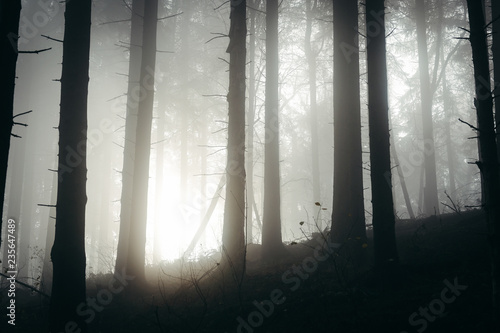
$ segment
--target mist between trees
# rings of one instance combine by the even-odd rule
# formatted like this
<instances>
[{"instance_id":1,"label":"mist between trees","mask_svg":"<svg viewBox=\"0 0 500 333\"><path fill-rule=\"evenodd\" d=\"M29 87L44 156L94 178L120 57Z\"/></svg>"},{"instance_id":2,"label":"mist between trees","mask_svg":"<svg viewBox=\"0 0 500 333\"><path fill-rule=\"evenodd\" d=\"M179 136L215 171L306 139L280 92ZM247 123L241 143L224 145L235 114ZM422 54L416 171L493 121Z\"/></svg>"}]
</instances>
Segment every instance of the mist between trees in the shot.
<instances>
[{"instance_id":1,"label":"mist between trees","mask_svg":"<svg viewBox=\"0 0 500 333\"><path fill-rule=\"evenodd\" d=\"M12 218L18 223L15 233L17 280L32 291L50 295L48 330L65 330L65 323L74 322L83 332L94 325L71 310L87 301L87 284L118 272L135 277L116 298L139 294L153 280L171 279L164 267L176 267L183 288L189 274L196 291L204 277L220 274L243 309L242 291L249 270L275 268L279 272L292 247L319 238L332 244L342 244L337 256L349 269L372 266L376 272L401 269L397 229L424 219L483 209L487 223L494 281L498 281L499 192L497 131L500 115L497 100L500 72L499 9L495 1L408 0L400 1L257 0L205 1L186 0L2 1L0 17L2 60L0 166L2 221ZM0 256L5 274L7 224L1 223ZM498 314L498 286L492 283L493 309ZM249 332L263 325L240 316ZM261 323L268 316L259 307Z\"/></svg>"}]
</instances>

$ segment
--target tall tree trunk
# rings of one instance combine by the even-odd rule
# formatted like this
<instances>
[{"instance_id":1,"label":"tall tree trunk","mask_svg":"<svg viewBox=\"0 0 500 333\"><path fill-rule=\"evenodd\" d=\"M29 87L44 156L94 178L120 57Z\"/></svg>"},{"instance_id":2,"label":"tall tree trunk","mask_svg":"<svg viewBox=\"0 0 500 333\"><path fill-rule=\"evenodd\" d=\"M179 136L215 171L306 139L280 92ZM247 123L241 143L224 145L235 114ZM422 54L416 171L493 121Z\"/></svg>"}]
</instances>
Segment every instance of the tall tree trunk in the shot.
<instances>
[{"instance_id":1,"label":"tall tree trunk","mask_svg":"<svg viewBox=\"0 0 500 333\"><path fill-rule=\"evenodd\" d=\"M478 127L480 154L477 164L482 175L482 185L484 196L484 209L486 213L488 228L488 239L490 244L491 254L492 284L493 316L496 331L500 330L500 181L497 148L493 114L493 99L491 93L488 50L485 28L485 22L480 2L472 0L467 0L470 24L470 39L472 50L476 96L475 102Z\"/></svg>"},{"instance_id":2,"label":"tall tree trunk","mask_svg":"<svg viewBox=\"0 0 500 333\"><path fill-rule=\"evenodd\" d=\"M310 106L310 119L311 141L312 178L313 182L313 198L314 202L321 202L320 181L319 154L318 121L317 98L317 91L316 87L317 83L317 71L316 60L317 54L312 48L311 36L312 34L313 16L317 6L317 0L314 0L314 5L311 0L306 0L306 19L305 42L305 53L308 64L309 84Z\"/></svg>"},{"instance_id":3,"label":"tall tree trunk","mask_svg":"<svg viewBox=\"0 0 500 333\"><path fill-rule=\"evenodd\" d=\"M139 102L140 85L139 81L141 64L142 50L143 15L144 9L144 0L133 0L132 4L129 67L125 126L125 135L123 157L122 180L120 219L120 224L115 271L120 274L125 267L127 261L129 242L131 213L133 188L134 168L136 138L137 118Z\"/></svg>"},{"instance_id":4,"label":"tall tree trunk","mask_svg":"<svg viewBox=\"0 0 500 333\"><path fill-rule=\"evenodd\" d=\"M5 188L6 189L7 168L9 156L11 132L13 125L13 116L14 96L16 72L16 66L18 55L18 36L21 6L21 0L2 0L0 4L1 8L0 17L0 34L1 38L0 47L1 62L0 71L0 99L2 107L0 113L0 249L1 247L1 237L3 213Z\"/></svg>"},{"instance_id":5,"label":"tall tree trunk","mask_svg":"<svg viewBox=\"0 0 500 333\"><path fill-rule=\"evenodd\" d=\"M494 84L493 91L495 111L495 126L497 134L497 143L500 142L499 138L500 132L500 0L491 0L492 18L493 22L492 25L492 45ZM500 144L497 144L497 154L500 159Z\"/></svg>"},{"instance_id":6,"label":"tall tree trunk","mask_svg":"<svg viewBox=\"0 0 500 333\"><path fill-rule=\"evenodd\" d=\"M456 185L455 154L453 143L451 136L450 124L453 117L452 106L450 103L450 92L447 86L446 74L444 74L442 79L443 95L443 107L447 115L447 119L445 125L446 149L448 162L449 182L449 195L452 201L456 203Z\"/></svg>"},{"instance_id":7,"label":"tall tree trunk","mask_svg":"<svg viewBox=\"0 0 500 333\"><path fill-rule=\"evenodd\" d=\"M263 220L262 243L262 252L263 258L270 258L279 254L283 248L282 240L281 223L280 175L279 156L279 61L278 34L278 0L266 0L266 77L265 100L265 148L264 181L264 199Z\"/></svg>"},{"instance_id":8,"label":"tall tree trunk","mask_svg":"<svg viewBox=\"0 0 500 333\"><path fill-rule=\"evenodd\" d=\"M366 0L366 26L368 27L367 36L369 40L367 44L368 93L370 152L373 216L373 230L375 266L379 269L390 267L398 263L398 257L395 236L395 221L392 192L390 156L390 138L388 108L387 74L386 53L384 0Z\"/></svg>"},{"instance_id":9,"label":"tall tree trunk","mask_svg":"<svg viewBox=\"0 0 500 333\"><path fill-rule=\"evenodd\" d=\"M56 209L55 207L50 207L45 238L44 258L42 272L42 281L41 285L44 292L50 295L52 290L53 267L50 256L50 249L54 241L55 231ZM57 174L54 174L52 182L51 193L51 199L50 204L55 204L57 201L57 189L58 179Z\"/></svg>"},{"instance_id":10,"label":"tall tree trunk","mask_svg":"<svg viewBox=\"0 0 500 333\"><path fill-rule=\"evenodd\" d=\"M433 131L432 108L432 98L431 85L429 73L429 63L427 47L425 7L425 0L416 0L416 16L418 52L419 64L420 86L421 98L422 120L424 147L424 162L425 174L424 197L424 213L429 216L439 214L439 204L437 190L435 150Z\"/></svg>"},{"instance_id":11,"label":"tall tree trunk","mask_svg":"<svg viewBox=\"0 0 500 333\"><path fill-rule=\"evenodd\" d=\"M51 253L51 257L53 264L53 280L51 302L49 312L49 331L54 332L61 332L67 329L67 322L74 321L82 331L86 332L86 324L83 317L77 315L76 308L85 301L86 292L85 279L86 260L85 253L85 208L87 200L86 193L87 170L86 165L87 113L87 105L89 74L90 31L92 0L74 0L66 3L61 84L61 92L59 134L59 145L58 182L55 237Z\"/></svg>"},{"instance_id":12,"label":"tall tree trunk","mask_svg":"<svg viewBox=\"0 0 500 333\"><path fill-rule=\"evenodd\" d=\"M12 234L13 238L12 239L16 249L16 253L19 249L19 238L20 230L24 221L21 217L21 214L24 219L24 214L22 214L23 186L24 179L23 174L25 164L26 148L26 138L22 138L12 142L11 148L10 164L18 166L11 169L11 184L9 194L9 199L7 213L9 219L13 219L16 223ZM5 243L3 253L3 267L2 272L14 270L9 268L9 263L8 258L9 252L6 251L8 243ZM21 269L20 262L19 256L16 261L17 269ZM6 241L8 237L4 236ZM7 227L4 231L8 231Z\"/></svg>"},{"instance_id":13,"label":"tall tree trunk","mask_svg":"<svg viewBox=\"0 0 500 333\"><path fill-rule=\"evenodd\" d=\"M245 75L246 69L246 35L247 31L246 20L246 0L231 0L231 23L229 35L230 41L226 52L230 54L229 75L229 91L227 96L229 111L226 180L226 191L224 211L223 238L223 252L224 264L230 266L238 283L242 279L245 268L245 243L244 239L245 207L245 107L246 79Z\"/></svg>"},{"instance_id":14,"label":"tall tree trunk","mask_svg":"<svg viewBox=\"0 0 500 333\"><path fill-rule=\"evenodd\" d=\"M186 204L188 189L188 185L189 157L188 153L189 129L189 122L193 115L191 108L190 97L190 75L189 66L191 65L190 60L190 29L193 4L191 0L183 0L181 7L183 10L183 23L181 27L181 49L180 51L181 57L179 66L182 70L181 89L180 93L181 97L180 103L181 107L179 110L181 113L181 125L180 132L181 136L180 167L180 196L181 204Z\"/></svg>"},{"instance_id":15,"label":"tall tree trunk","mask_svg":"<svg viewBox=\"0 0 500 333\"><path fill-rule=\"evenodd\" d=\"M249 43L249 63L248 106L249 108L247 114L247 145L246 168L246 199L246 243L253 243L253 213L254 191L253 180L254 168L254 129L255 113L256 91L255 65L256 57L255 53L256 47L256 11L252 8L249 13L250 20ZM260 5L261 0L252 0L250 4L251 7L257 9Z\"/></svg>"},{"instance_id":16,"label":"tall tree trunk","mask_svg":"<svg viewBox=\"0 0 500 333\"><path fill-rule=\"evenodd\" d=\"M156 60L156 48L158 9L158 0L150 0L145 2L144 7L144 20L141 67L140 78L140 88L144 97L140 100L139 105L137 121L136 141L131 217L128 254L127 267L127 273L135 278L134 282L138 284L145 282L145 255L148 199L148 192L150 157L152 117L154 98L155 68Z\"/></svg>"},{"instance_id":17,"label":"tall tree trunk","mask_svg":"<svg viewBox=\"0 0 500 333\"><path fill-rule=\"evenodd\" d=\"M358 2L349 0L337 0L333 2L334 16L334 176L332 223L330 237L334 243L345 243L349 238L354 239L359 236L364 243L366 239L363 187L361 137L360 103L359 62L358 29Z\"/></svg>"}]
</instances>

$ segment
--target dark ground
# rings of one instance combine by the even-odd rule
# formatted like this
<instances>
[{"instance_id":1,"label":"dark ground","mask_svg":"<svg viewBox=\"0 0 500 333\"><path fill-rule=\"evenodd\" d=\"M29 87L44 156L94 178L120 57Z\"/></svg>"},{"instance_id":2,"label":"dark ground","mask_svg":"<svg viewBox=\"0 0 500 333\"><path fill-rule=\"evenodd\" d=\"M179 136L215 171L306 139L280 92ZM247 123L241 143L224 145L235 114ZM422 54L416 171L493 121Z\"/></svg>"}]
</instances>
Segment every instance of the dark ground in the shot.
<instances>
[{"instance_id":1,"label":"dark ground","mask_svg":"<svg viewBox=\"0 0 500 333\"><path fill-rule=\"evenodd\" d=\"M369 266L354 275L351 261L343 255L329 255L327 259L316 267L313 251L321 237L287 247L289 254L286 258L272 264L262 265L257 262L259 247L254 245L248 248L248 274L237 294L231 291L231 277L226 277L223 281L214 256L201 263L183 265L183 279L176 277L180 263L166 265L159 271L151 268L152 285L134 296L126 291L116 294L90 322L90 332L240 332L244 333L257 332L269 333L284 332L394 332L491 332L489 327L491 294L488 247L486 241L486 226L480 211L463 213L410 221L402 220L397 222L398 248L402 265L400 270L391 274L375 273ZM17 303L16 330L5 326L7 319L2 317L1 332L43 332L47 322L48 299L17 286ZM111 276L94 276L88 282L88 296L93 297L107 286ZM6 290L1 293L1 308L6 309ZM309 272L297 270L302 263ZM271 304L272 297L280 304ZM370 240L367 249L373 247Z\"/></svg>"}]
</instances>

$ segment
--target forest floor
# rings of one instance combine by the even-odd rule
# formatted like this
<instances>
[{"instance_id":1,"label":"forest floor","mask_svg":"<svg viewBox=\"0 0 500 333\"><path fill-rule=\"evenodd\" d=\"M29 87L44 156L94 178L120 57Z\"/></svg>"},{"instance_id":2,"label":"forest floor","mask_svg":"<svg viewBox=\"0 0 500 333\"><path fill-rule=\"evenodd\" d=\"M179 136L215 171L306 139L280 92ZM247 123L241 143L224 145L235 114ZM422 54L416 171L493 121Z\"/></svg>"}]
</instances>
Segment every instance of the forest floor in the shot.
<instances>
[{"instance_id":1,"label":"forest floor","mask_svg":"<svg viewBox=\"0 0 500 333\"><path fill-rule=\"evenodd\" d=\"M98 307L89 307L85 318L89 321L89 332L218 332L222 333L283 332L391 332L395 333L430 332L490 332L489 321L491 314L491 291L489 255L486 237L486 226L482 213L478 210L423 219L397 221L397 236L401 270L388 274L376 273L369 265L355 272L349 260L333 253L314 251L322 241L320 233L305 242L286 246L288 254L281 260L263 265L259 260L259 245L248 246L247 275L235 293L231 290L231 281L221 280L217 257L208 257L203 262L166 264L159 268L150 268L151 284L139 293L118 292L109 299L103 298L112 275L94 276L88 280L88 295L97 299ZM18 287L18 310L16 318L16 332L43 332L47 324L48 298ZM4 289L0 300L2 309L7 305ZM372 247L370 231L367 250ZM178 273L181 266L184 273L180 278ZM8 321L3 317L0 327Z\"/></svg>"}]
</instances>

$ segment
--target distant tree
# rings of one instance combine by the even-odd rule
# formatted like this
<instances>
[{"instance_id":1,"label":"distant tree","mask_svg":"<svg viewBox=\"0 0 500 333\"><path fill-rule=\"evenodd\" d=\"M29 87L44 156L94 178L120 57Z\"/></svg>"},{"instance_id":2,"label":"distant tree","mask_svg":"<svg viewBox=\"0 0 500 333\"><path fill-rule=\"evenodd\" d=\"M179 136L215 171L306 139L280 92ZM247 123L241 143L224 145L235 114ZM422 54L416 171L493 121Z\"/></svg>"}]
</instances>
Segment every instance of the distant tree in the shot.
<instances>
[{"instance_id":1,"label":"distant tree","mask_svg":"<svg viewBox=\"0 0 500 333\"><path fill-rule=\"evenodd\" d=\"M431 82L429 72L429 65L426 26L427 26L425 14L426 13L425 0L416 0L416 18L419 67L421 100L422 120L424 147L425 151L424 158L425 179L424 192L424 213L427 215L434 215L439 214L439 205L437 187L435 149L433 129L432 108L432 93Z\"/></svg>"},{"instance_id":2,"label":"distant tree","mask_svg":"<svg viewBox=\"0 0 500 333\"><path fill-rule=\"evenodd\" d=\"M315 203L321 201L320 180L319 157L318 117L317 94L317 66L316 61L318 55L316 50L314 50L313 45L312 36L314 15L318 7L317 0L307 0L305 5L306 7L306 24L304 45L305 47L305 53L308 65L309 83L309 95L311 143L312 176L313 184L313 199Z\"/></svg>"},{"instance_id":3,"label":"distant tree","mask_svg":"<svg viewBox=\"0 0 500 333\"><path fill-rule=\"evenodd\" d=\"M268 258L279 255L283 250L281 226L281 208L279 150L279 60L278 33L278 20L279 12L278 10L279 0L266 0L266 67L265 102L265 142L264 187L264 201L262 229L262 252L263 258Z\"/></svg>"},{"instance_id":4,"label":"distant tree","mask_svg":"<svg viewBox=\"0 0 500 333\"><path fill-rule=\"evenodd\" d=\"M480 152L477 164L482 175L482 184L484 199L483 209L485 210L488 227L488 237L491 253L492 284L493 318L496 331L500 330L500 187L499 162L497 152L497 143L495 139L495 124L493 114L493 96L491 92L488 48L485 27L485 21L481 1L467 0L470 25L470 41L472 49L476 95L475 101Z\"/></svg>"},{"instance_id":5,"label":"distant tree","mask_svg":"<svg viewBox=\"0 0 500 333\"><path fill-rule=\"evenodd\" d=\"M373 216L374 254L376 267L382 269L396 265L399 262L395 237L395 220L391 177L389 120L386 52L385 13L384 0L366 0L367 50L368 88L368 103L370 150L370 164Z\"/></svg>"},{"instance_id":6,"label":"distant tree","mask_svg":"<svg viewBox=\"0 0 500 333\"><path fill-rule=\"evenodd\" d=\"M158 0L149 0L144 3L144 23L142 43L142 51L139 87L142 97L139 102L137 121L133 184L130 231L127 261L127 273L135 278L134 282L139 284L145 281L145 256L147 217L149 175L151 140L152 116L153 110L155 82L156 48L158 13Z\"/></svg>"},{"instance_id":7,"label":"distant tree","mask_svg":"<svg viewBox=\"0 0 500 333\"><path fill-rule=\"evenodd\" d=\"M129 241L133 186L135 151L137 120L140 84L139 85L142 51L143 18L144 8L144 0L133 0L131 10L131 25L129 67L127 97L125 127L125 135L123 155L123 166L121 174L122 180L120 218L120 227L118 239L117 252L115 271L121 273L126 265L128 253Z\"/></svg>"},{"instance_id":8,"label":"distant tree","mask_svg":"<svg viewBox=\"0 0 500 333\"><path fill-rule=\"evenodd\" d=\"M231 22L229 35L230 41L226 52L230 54L229 75L229 91L227 97L229 109L227 155L226 178L227 179L224 212L223 237L223 265L231 265L237 278L241 279L244 273L245 249L244 231L245 225L245 109L246 79L245 75L246 69L246 36L247 32L246 17L246 0L231 0Z\"/></svg>"},{"instance_id":9,"label":"distant tree","mask_svg":"<svg viewBox=\"0 0 500 333\"><path fill-rule=\"evenodd\" d=\"M60 119L59 125L58 180L55 237L51 253L51 257L53 265L53 279L51 299L49 314L49 332L60 332L67 331L69 323L74 322L83 333L87 331L84 317L78 315L76 311L78 305L85 302L86 293L85 276L86 265L85 246L85 217L87 170L86 166L87 114L87 105L89 73L90 29L92 0L74 0L66 3L61 86Z\"/></svg>"},{"instance_id":10,"label":"distant tree","mask_svg":"<svg viewBox=\"0 0 500 333\"><path fill-rule=\"evenodd\" d=\"M2 107L0 113L0 249L1 247L1 239L4 199L4 195L6 186L7 170L10 146L10 141L13 124L14 91L15 87L16 71L16 66L18 55L18 36L21 6L21 0L2 0L0 3L0 34L1 38L0 47L1 62L0 71L0 99Z\"/></svg>"},{"instance_id":11,"label":"distant tree","mask_svg":"<svg viewBox=\"0 0 500 333\"><path fill-rule=\"evenodd\" d=\"M334 0L333 4L334 26L334 177L332 223L330 237L334 242L344 243L350 238L355 240L357 236L364 242L366 236L363 189L360 106L359 59L358 30L358 2L349 0Z\"/></svg>"},{"instance_id":12,"label":"distant tree","mask_svg":"<svg viewBox=\"0 0 500 333\"><path fill-rule=\"evenodd\" d=\"M254 134L255 128L254 124L255 120L256 98L256 16L258 7L260 7L261 0L251 0L248 4L250 8L249 15L250 28L249 29L249 47L248 51L249 55L248 100L248 109L246 121L247 123L247 145L246 168L246 191L247 195L246 206L246 218L247 222L246 233L246 239L247 243L253 243L253 220L254 192L253 176L254 172Z\"/></svg>"}]
</instances>

